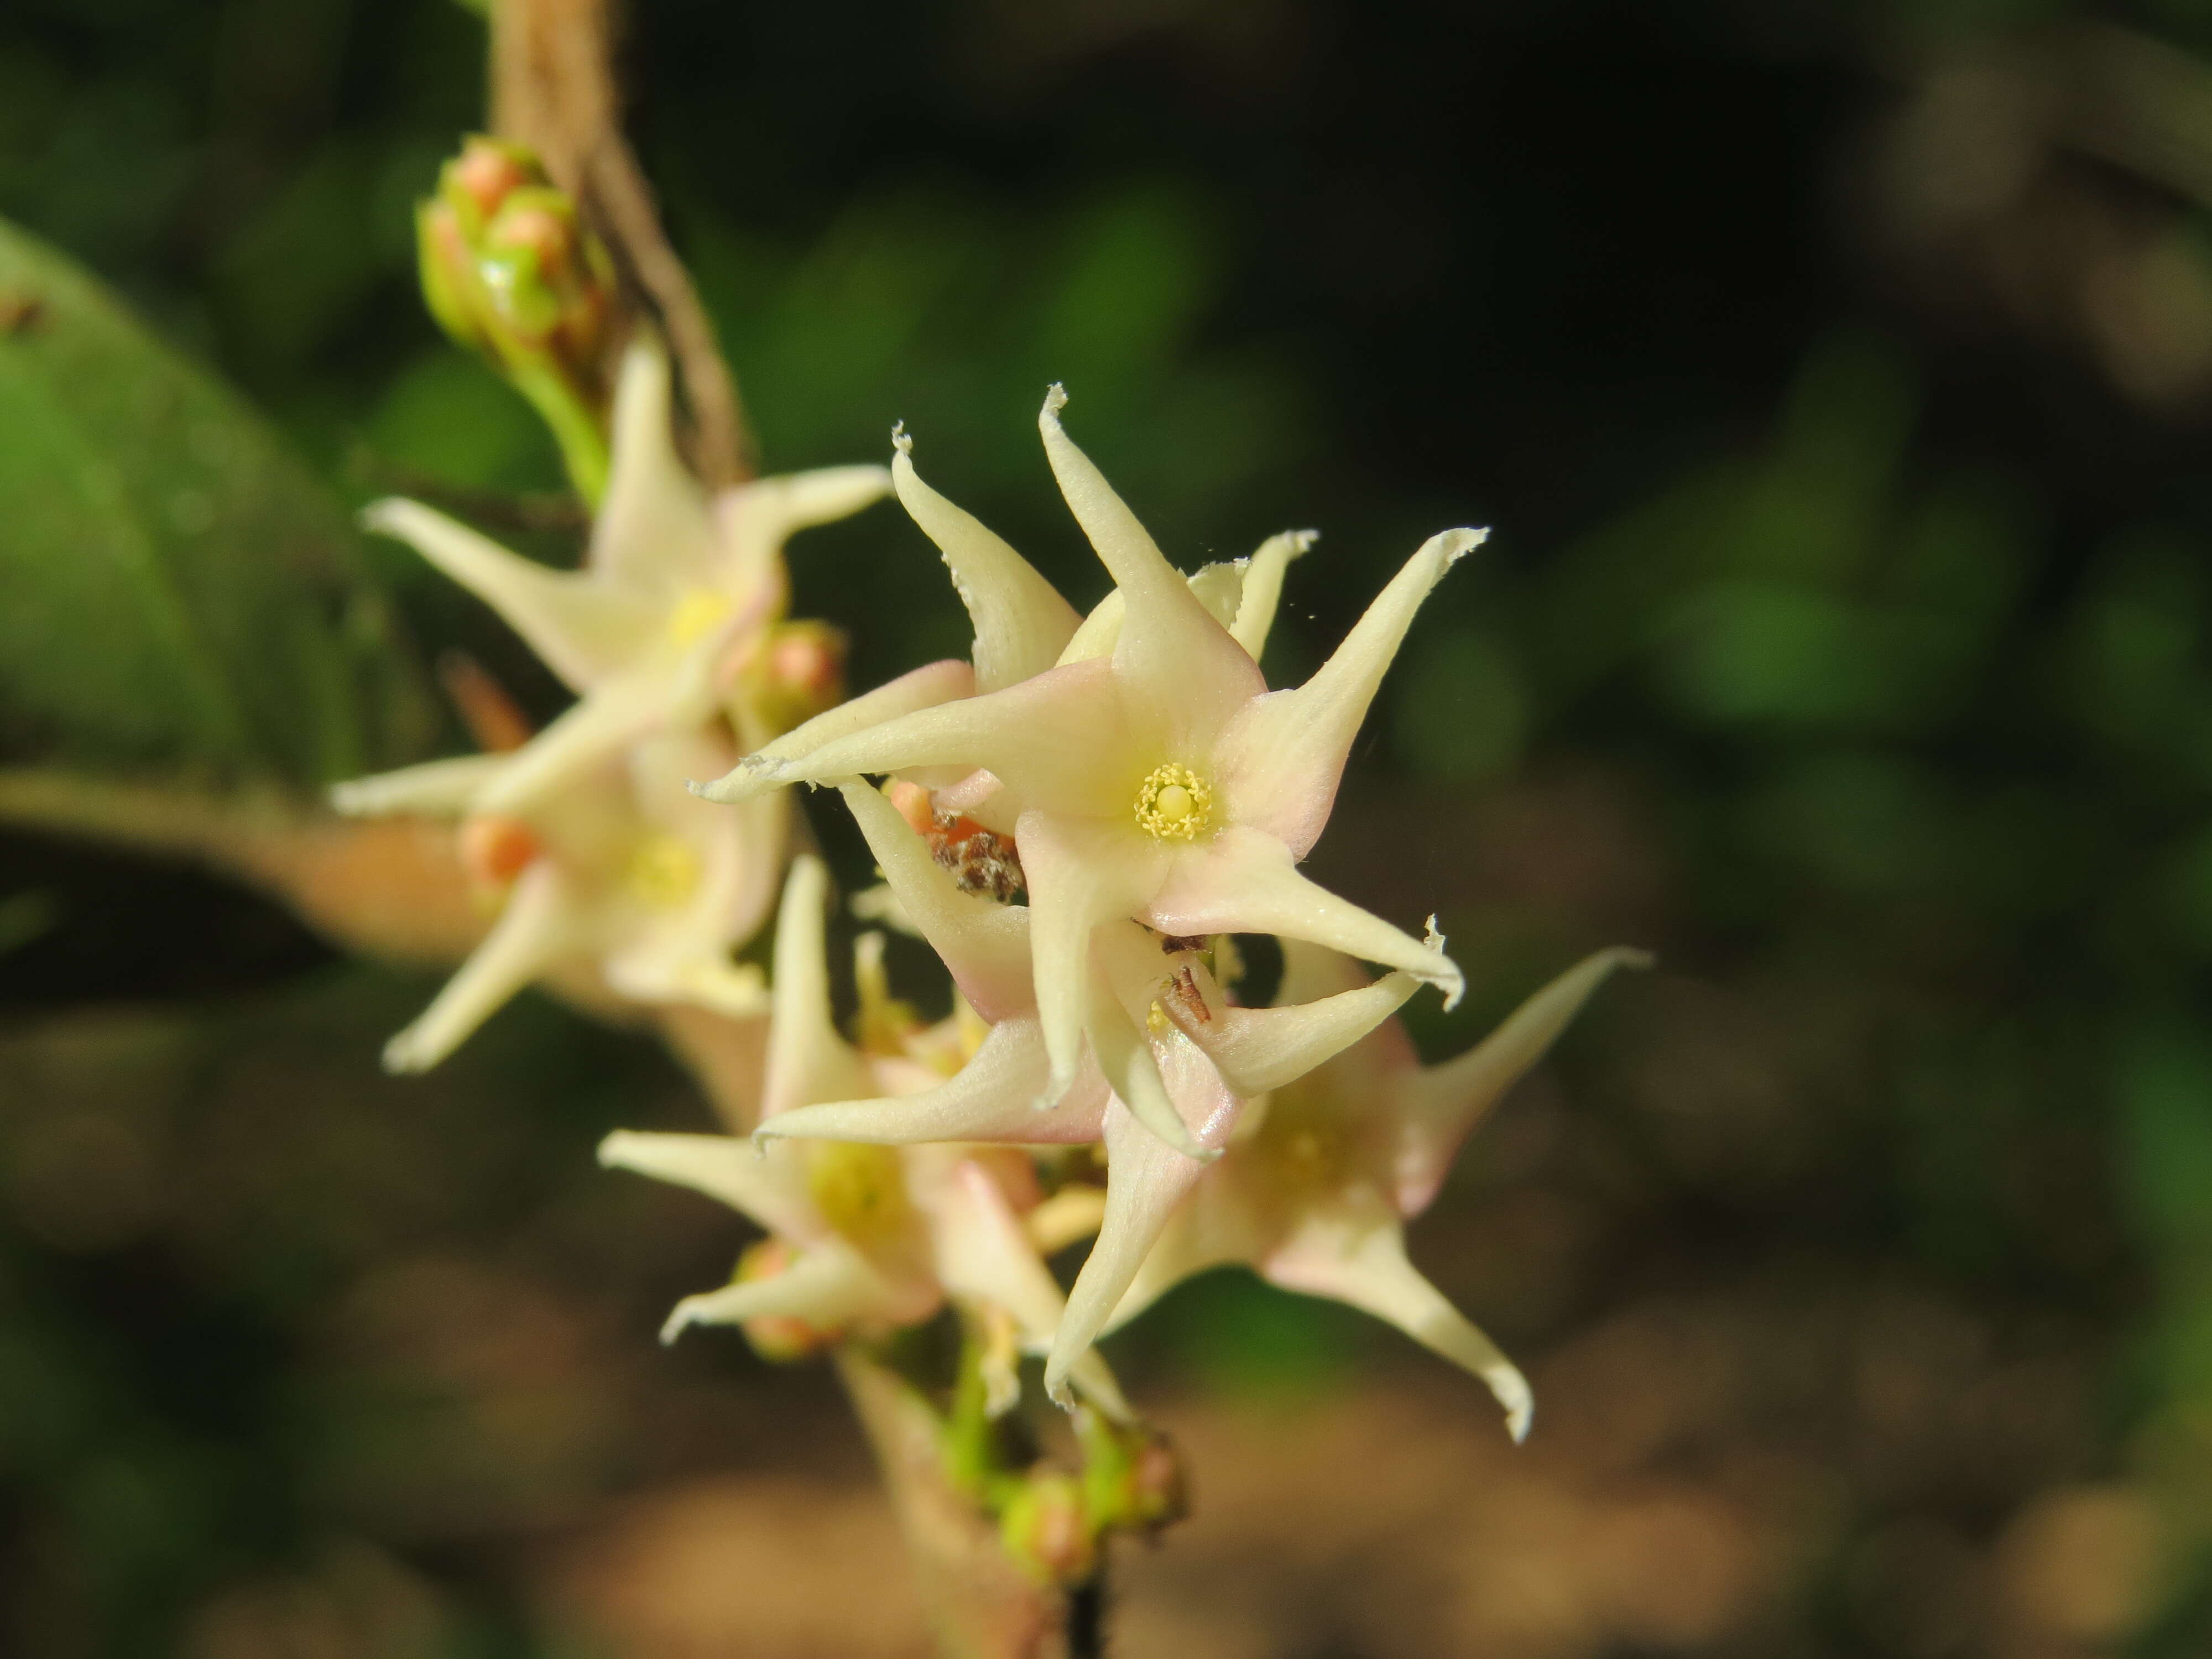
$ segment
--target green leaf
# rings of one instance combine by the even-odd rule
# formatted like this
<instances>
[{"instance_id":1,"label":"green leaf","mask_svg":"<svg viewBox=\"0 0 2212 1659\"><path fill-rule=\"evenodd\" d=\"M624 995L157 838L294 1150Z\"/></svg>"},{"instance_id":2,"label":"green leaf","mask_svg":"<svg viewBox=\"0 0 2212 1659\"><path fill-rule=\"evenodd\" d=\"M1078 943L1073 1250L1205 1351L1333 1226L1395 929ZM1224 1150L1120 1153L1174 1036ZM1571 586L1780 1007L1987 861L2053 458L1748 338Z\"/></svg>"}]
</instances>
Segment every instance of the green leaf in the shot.
<instances>
[{"instance_id":1,"label":"green leaf","mask_svg":"<svg viewBox=\"0 0 2212 1659\"><path fill-rule=\"evenodd\" d=\"M421 752L435 720L419 671L398 644L388 605L369 581L344 507L236 394L152 337L96 279L18 228L0 221L0 738L10 751L100 764L158 763L218 776L319 784Z\"/></svg>"}]
</instances>

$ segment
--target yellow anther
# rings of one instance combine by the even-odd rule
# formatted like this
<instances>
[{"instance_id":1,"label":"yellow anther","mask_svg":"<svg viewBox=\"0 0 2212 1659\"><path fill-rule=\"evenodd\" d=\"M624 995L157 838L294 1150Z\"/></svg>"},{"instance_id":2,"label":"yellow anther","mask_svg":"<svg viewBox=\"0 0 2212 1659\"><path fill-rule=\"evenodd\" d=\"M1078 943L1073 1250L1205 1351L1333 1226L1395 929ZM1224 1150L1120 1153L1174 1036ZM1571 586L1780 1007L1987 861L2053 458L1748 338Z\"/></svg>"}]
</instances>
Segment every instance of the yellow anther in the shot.
<instances>
[{"instance_id":1,"label":"yellow anther","mask_svg":"<svg viewBox=\"0 0 2212 1659\"><path fill-rule=\"evenodd\" d=\"M701 875L699 858L688 845L671 835L659 834L642 838L633 850L625 872L627 884L634 896L656 908L675 908L685 903L696 890Z\"/></svg>"},{"instance_id":2,"label":"yellow anther","mask_svg":"<svg viewBox=\"0 0 2212 1659\"><path fill-rule=\"evenodd\" d=\"M1135 814L1139 826L1157 839L1188 841L1195 838L1210 823L1212 807L1212 789L1206 781L1189 768L1174 762L1157 766L1140 786L1135 802Z\"/></svg>"},{"instance_id":3,"label":"yellow anther","mask_svg":"<svg viewBox=\"0 0 2212 1659\"><path fill-rule=\"evenodd\" d=\"M709 588L696 588L685 594L671 612L667 625L668 633L677 645L690 645L720 623L732 608L732 602L727 595Z\"/></svg>"}]
</instances>

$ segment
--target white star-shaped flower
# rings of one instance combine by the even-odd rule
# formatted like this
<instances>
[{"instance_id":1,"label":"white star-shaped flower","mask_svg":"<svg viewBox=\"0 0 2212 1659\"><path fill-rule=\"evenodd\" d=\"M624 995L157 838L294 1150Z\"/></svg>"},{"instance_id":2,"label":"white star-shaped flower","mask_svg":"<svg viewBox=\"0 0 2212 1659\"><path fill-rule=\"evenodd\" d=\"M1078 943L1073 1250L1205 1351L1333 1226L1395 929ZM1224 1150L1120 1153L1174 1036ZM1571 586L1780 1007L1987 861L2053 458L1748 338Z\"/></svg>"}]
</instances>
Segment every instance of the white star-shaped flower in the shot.
<instances>
[{"instance_id":1,"label":"white star-shaped flower","mask_svg":"<svg viewBox=\"0 0 2212 1659\"><path fill-rule=\"evenodd\" d=\"M1425 543L1319 671L1297 689L1267 692L1255 659L1296 538L1279 538L1244 571L1227 566L1188 580L1168 565L1141 525L1060 428L1057 387L1039 417L1048 455L1069 506L1117 586L1083 623L1009 545L920 482L902 443L893 476L902 502L941 549L976 624L975 696L922 706L910 687L880 710L840 709L768 746L702 793L734 802L787 785L893 773L939 790L939 802L1014 840L1027 881L1036 1005L1050 1065L1040 1099L1061 1099L1080 1075L1086 1026L1096 1042L1091 943L1101 928L1134 921L1174 938L1262 932L1313 941L1438 984L1455 1001L1462 975L1443 952L1310 882L1295 869L1324 827L1352 738L1423 597L1484 532L1451 530Z\"/></svg>"},{"instance_id":2,"label":"white star-shaped flower","mask_svg":"<svg viewBox=\"0 0 2212 1659\"><path fill-rule=\"evenodd\" d=\"M730 714L744 746L755 749L777 733L761 680L788 593L781 548L794 531L848 516L887 492L889 474L876 465L836 467L750 483L712 498L679 460L672 438L669 365L658 344L642 340L626 354L615 400L611 472L582 569L562 572L511 552L435 510L409 500L383 500L364 512L367 526L412 544L428 560L493 607L579 697L578 702L502 766L486 774L469 807L477 812L513 816L631 741L655 731L691 731L718 713Z\"/></svg>"},{"instance_id":3,"label":"white star-shaped flower","mask_svg":"<svg viewBox=\"0 0 2212 1659\"><path fill-rule=\"evenodd\" d=\"M1037 1007L1028 945L1029 911L963 892L896 808L866 784L847 784L842 789L905 916L941 956L967 1002L991 1027L963 1069L939 1085L901 1097L832 1097L766 1119L756 1136L775 1148L796 1137L912 1146L942 1141L1073 1146L1103 1140L1109 1181L1099 1236L1076 1281L1048 1352L1045 1386L1058 1399L1171 1216L1207 1166L1168 1145L1171 1137L1210 1157L1231 1139L1246 1098L1296 1078L1370 1031L1410 997L1420 981L1402 972L1297 1006L1250 1011L1229 1006L1197 952L1123 921L1099 928L1086 988L1094 1055L1058 1104L1041 1112L1034 1106L1051 1066ZM1169 1113L1172 1136L1151 1120ZM1149 1102L1140 1124L1133 1103Z\"/></svg>"},{"instance_id":4,"label":"white star-shaped flower","mask_svg":"<svg viewBox=\"0 0 2212 1659\"><path fill-rule=\"evenodd\" d=\"M1446 1064L1422 1068L1400 1023L1394 1018L1310 1072L1280 1085L1246 1118L1224 1158L1198 1174L1104 1328L1118 1328L1184 1278L1222 1263L1245 1263L1279 1286L1346 1303L1395 1324L1419 1342L1482 1377L1504 1407L1515 1439L1525 1437L1534 1403L1521 1372L1407 1261L1402 1224L1431 1202L1459 1146L1492 1107L1538 1060L1601 982L1619 967L1650 965L1644 952L1616 947L1594 953L1534 994L1477 1048ZM1364 983L1364 974L1337 953L1290 941L1279 1004L1340 996ZM1268 1048L1232 1032L1219 1047L1231 1072L1245 1050L1264 1064Z\"/></svg>"},{"instance_id":5,"label":"white star-shaped flower","mask_svg":"<svg viewBox=\"0 0 2212 1659\"><path fill-rule=\"evenodd\" d=\"M769 999L758 969L735 962L732 953L756 933L773 904L788 822L783 811L720 812L690 794L685 780L732 753L727 738L708 731L646 737L527 805L517 817L477 814L459 826L462 857L478 888L501 908L493 927L427 1010L386 1047L385 1062L392 1071L418 1072L436 1065L526 984L544 980L590 1004L692 1005L732 1017L764 1012ZM343 787L333 793L339 809L368 815L457 816L511 757L489 754L439 762Z\"/></svg>"},{"instance_id":6,"label":"white star-shaped flower","mask_svg":"<svg viewBox=\"0 0 2212 1659\"><path fill-rule=\"evenodd\" d=\"M765 1229L781 1247L774 1271L683 1299L663 1328L666 1341L692 1324L792 1321L825 1340L868 1334L926 1319L948 1297L989 1316L1008 1318L1025 1345L1042 1348L1060 1324L1063 1300L1000 1171L981 1149L953 1146L883 1146L622 1131L601 1145L600 1162L690 1187L731 1205ZM912 1086L914 1066L883 1063L840 1035L831 1018L823 917L828 877L817 860L804 856L793 863L779 915L774 966L775 994L763 1105L764 1124L819 1102L869 1094L880 1085ZM1088 1400L1120 1419L1130 1414L1102 1359L1090 1355L1071 1375Z\"/></svg>"}]
</instances>

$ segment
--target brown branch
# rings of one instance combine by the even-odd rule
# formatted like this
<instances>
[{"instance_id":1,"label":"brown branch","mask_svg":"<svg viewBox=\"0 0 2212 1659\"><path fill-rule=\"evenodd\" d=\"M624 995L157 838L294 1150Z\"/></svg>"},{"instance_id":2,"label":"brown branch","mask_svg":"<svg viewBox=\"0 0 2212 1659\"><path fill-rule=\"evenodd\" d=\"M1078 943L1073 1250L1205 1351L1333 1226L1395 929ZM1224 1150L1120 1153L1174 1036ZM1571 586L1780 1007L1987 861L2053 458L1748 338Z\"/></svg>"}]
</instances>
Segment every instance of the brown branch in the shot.
<instances>
[{"instance_id":1,"label":"brown branch","mask_svg":"<svg viewBox=\"0 0 2212 1659\"><path fill-rule=\"evenodd\" d=\"M687 448L694 468L710 488L723 489L756 476L757 456L737 387L719 348L714 328L682 262L666 239L652 190L623 135L613 67L616 40L615 0L496 0L492 9L491 123L496 133L527 143L540 155L556 183L574 196L613 253L631 298L653 314L667 340L688 409Z\"/></svg>"}]
</instances>

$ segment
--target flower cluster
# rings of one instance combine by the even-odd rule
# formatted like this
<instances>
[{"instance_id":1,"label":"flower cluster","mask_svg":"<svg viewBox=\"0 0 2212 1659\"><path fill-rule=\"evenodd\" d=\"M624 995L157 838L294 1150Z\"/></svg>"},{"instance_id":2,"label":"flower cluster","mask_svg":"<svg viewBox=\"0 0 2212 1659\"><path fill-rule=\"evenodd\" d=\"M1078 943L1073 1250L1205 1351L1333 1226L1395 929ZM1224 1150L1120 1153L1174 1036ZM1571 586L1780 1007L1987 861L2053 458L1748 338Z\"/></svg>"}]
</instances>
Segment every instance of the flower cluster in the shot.
<instances>
[{"instance_id":1,"label":"flower cluster","mask_svg":"<svg viewBox=\"0 0 2212 1659\"><path fill-rule=\"evenodd\" d=\"M1269 692L1257 666L1288 563L1311 538L1279 535L1248 560L1182 575L1061 426L1056 387L1039 420L1048 458L1069 506L1116 584L1106 600L1081 618L1011 546L921 482L904 433L895 434L894 483L901 501L941 550L975 626L972 685L954 664L927 667L768 744L698 793L747 806L794 782L837 785L878 860L895 910L937 951L988 1034L957 1073L932 1088L816 1103L763 1119L757 1138L777 1146L799 1137L914 1147L942 1143L1101 1147L1106 1164L1105 1212L1047 1352L1045 1389L1063 1401L1095 1339L1188 1273L1224 1261L1246 1261L1277 1283L1366 1308L1484 1377L1522 1434L1530 1398L1518 1371L1407 1263L1401 1223L1428 1202L1457 1143L1630 951L1599 952L1540 993L1489 1041L1451 1066L1421 1071L1392 1016L1423 982L1456 1000L1462 979L1432 928L1419 939L1316 885L1295 868L1324 826L1354 734L1422 599L1481 532L1449 531L1425 543L1305 684ZM1237 934L1275 935L1291 967L1273 1008L1239 1007L1224 968ZM1019 876L1026 904L973 878L977 841ZM1356 961L1390 970L1370 982Z\"/></svg>"},{"instance_id":2,"label":"flower cluster","mask_svg":"<svg viewBox=\"0 0 2212 1659\"><path fill-rule=\"evenodd\" d=\"M1172 1454L1136 1419L1094 1343L1188 1275L1224 1262L1376 1314L1487 1382L1519 1438L1532 1409L1521 1373L1407 1261L1402 1224L1430 1203L1460 1142L1632 951L1601 951L1560 975L1469 1054L1421 1067L1396 1014L1425 985L1456 1002L1463 981L1431 920L1419 937L1316 884L1297 869L1327 823L1353 738L1422 601L1484 532L1447 530L1418 549L1304 684L1270 691L1258 667L1288 572L1312 533L1276 534L1249 557L1182 574L1062 428L1057 386L1039 416L1050 469L1114 586L1085 617L1009 544L921 480L901 428L890 462L756 482L710 498L676 455L668 362L649 337L629 346L608 410L587 407L599 270L566 208L506 146L465 150L422 216L427 285L448 327L570 421L572 473L597 507L582 568L565 573L511 553L419 502L382 501L366 515L490 604L578 697L542 732L495 708L483 752L356 781L335 792L341 811L442 819L492 920L477 950L386 1056L397 1071L434 1065L523 985L537 981L599 1008L651 1010L709 1089L723 1133L614 1133L600 1159L718 1199L762 1230L725 1284L683 1298L662 1330L736 1325L767 1356L892 1351L894 1335L952 1314L962 1357L939 1424L945 1480L992 1518L1011 1557L1043 1583L1087 1576L1103 1533L1172 1519L1181 1487ZM788 621L786 538L890 492L939 550L973 625L973 650L844 701L842 636L824 623ZM863 932L854 949L860 1010L848 1036L831 1012L825 865L797 848L791 784L836 788L882 874L853 909L927 942L955 981L953 1012L929 1024L888 988L884 932ZM1075 1412L1081 1476L1021 1462L1012 1417L1027 1358L1042 1356L1043 1392ZM1270 1006L1249 1006L1237 939L1278 940L1285 969ZM517 259L547 304L516 313L500 276ZM769 971L740 957L775 907ZM603 478L574 463L602 426L611 434ZM1049 1261L1088 1238L1091 1248L1065 1293ZM557 399L530 375L558 368Z\"/></svg>"}]
</instances>

